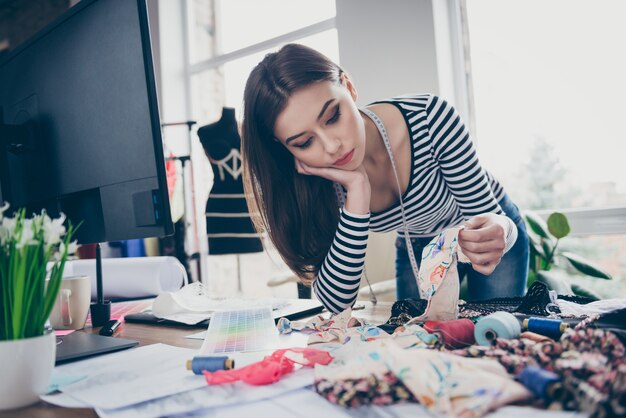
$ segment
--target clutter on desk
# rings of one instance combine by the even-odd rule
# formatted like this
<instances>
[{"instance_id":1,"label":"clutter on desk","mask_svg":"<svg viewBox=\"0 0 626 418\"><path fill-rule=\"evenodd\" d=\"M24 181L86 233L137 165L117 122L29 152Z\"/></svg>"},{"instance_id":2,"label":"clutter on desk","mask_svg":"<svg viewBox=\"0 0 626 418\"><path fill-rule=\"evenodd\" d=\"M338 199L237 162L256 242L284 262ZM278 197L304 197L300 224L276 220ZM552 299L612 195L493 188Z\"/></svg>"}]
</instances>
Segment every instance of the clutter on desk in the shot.
<instances>
[{"instance_id":1,"label":"clutter on desk","mask_svg":"<svg viewBox=\"0 0 626 418\"><path fill-rule=\"evenodd\" d=\"M433 304L437 296L455 289L449 281L459 282L453 271L459 254L455 250L455 231L442 234L427 247L423 256L436 261L426 267L418 284L428 299L402 300L394 303L389 321L377 327L353 318L350 308L327 319L321 315L305 323L278 322L280 333L300 332L309 334L309 345L331 350L335 360L326 367L316 367L315 388L326 399L343 407L417 401L435 413L454 416L478 417L507 403L524 401L535 406L587 412L593 417L626 415L626 363L622 341L626 324L626 300L612 300L598 304L587 298L557 294L538 281L534 283L523 298L505 298L469 303L453 297ZM465 360L480 360L470 365Z\"/></svg>"},{"instance_id":2,"label":"clutter on desk","mask_svg":"<svg viewBox=\"0 0 626 418\"><path fill-rule=\"evenodd\" d=\"M276 336L300 333L307 337L308 347L282 348L273 352L239 353L207 357L208 353L157 345L108 356L109 360L93 359L64 370L70 374L85 374L88 378L61 388L63 395L97 408L98 415L109 418L146 417L191 413L238 403L280 399L287 392L312 395L305 387L312 385L319 398L345 408L386 406L393 409L404 403L417 404L431 414L477 418L513 402L550 410L582 411L594 417L626 416L626 354L623 341L626 323L626 310L618 299L597 307L587 298L558 295L536 281L523 298L507 298L471 303L454 298L433 302L437 295L448 295L459 291L452 282L459 282L454 273L459 257L454 231L437 237L426 250L433 263L421 282L427 299L401 300L392 305L390 318L383 324L370 324L354 316L355 312L349 309L335 315L318 315L307 321L292 321L282 318L275 327L269 315L266 322ZM207 309L203 289L190 285L178 292L171 292L162 298L163 306L174 309ZM253 361L240 361L243 354L256 355ZM191 358L191 373L180 366ZM217 327L220 321L214 316L209 324ZM108 393L106 401L96 393ZM59 402L69 402L69 398L55 398ZM200 296L203 305L193 305ZM188 291L192 301L184 297Z\"/></svg>"},{"instance_id":3,"label":"clutter on desk","mask_svg":"<svg viewBox=\"0 0 626 418\"><path fill-rule=\"evenodd\" d=\"M190 373L183 365L187 359L197 354L197 350L167 346L162 344L156 344L65 365L56 369L58 372L70 375L82 375L87 376L81 386L68 385L61 388L61 392L42 397L46 402L67 407L95 408L98 416L108 418L148 418L190 413L208 408L215 408L250 402L257 402L310 386L313 381L313 370L307 367L285 375L278 381L270 385L253 386L240 381L225 385L216 385L208 386L203 376ZM239 367L244 367L259 361L266 355L263 351L250 353L234 353L228 356ZM95 394L100 394L99 399L92 403L86 396L86 389ZM118 401L117 397L121 392L123 399ZM153 392L152 396L147 394Z\"/></svg>"}]
</instances>

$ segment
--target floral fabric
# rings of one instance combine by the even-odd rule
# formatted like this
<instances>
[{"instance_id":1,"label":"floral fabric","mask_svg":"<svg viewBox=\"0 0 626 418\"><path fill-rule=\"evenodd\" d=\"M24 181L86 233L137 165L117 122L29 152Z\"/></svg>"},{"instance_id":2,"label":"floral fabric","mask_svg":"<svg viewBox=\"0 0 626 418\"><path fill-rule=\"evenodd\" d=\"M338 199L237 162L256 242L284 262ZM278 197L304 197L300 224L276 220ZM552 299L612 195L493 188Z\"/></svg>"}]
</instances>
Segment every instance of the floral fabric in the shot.
<instances>
[{"instance_id":1,"label":"floral fabric","mask_svg":"<svg viewBox=\"0 0 626 418\"><path fill-rule=\"evenodd\" d=\"M464 357L487 358L497 359L512 375L517 375L527 366L536 366L555 373L562 378L563 392L559 399L553 399L549 407L586 412L595 417L622 416L626 415L626 362L624 346L613 333L599 329L586 328L576 330L566 329L559 341L548 340L539 342L524 338L511 340L497 339L492 347L473 346L453 352Z\"/></svg>"},{"instance_id":2,"label":"floral fabric","mask_svg":"<svg viewBox=\"0 0 626 418\"><path fill-rule=\"evenodd\" d=\"M457 266L458 261L469 261L458 245L458 234L462 227L454 227L441 232L425 247L422 253L421 266L418 275L417 283L421 294L427 296L428 303L423 314L413 318L410 322L422 322L428 320L453 320L458 318L458 307L460 284Z\"/></svg>"},{"instance_id":3,"label":"floral fabric","mask_svg":"<svg viewBox=\"0 0 626 418\"><path fill-rule=\"evenodd\" d=\"M468 359L439 351L423 349L411 350L402 349L392 338L370 342L352 340L332 353L335 359L329 366L315 366L315 385L317 392L331 402L344 406L353 407L370 403L384 404L393 403L399 400L416 400L434 413L449 416L462 416L468 418L480 417L490 410L509 403L529 398L531 394L524 386L514 381L506 372L505 368L493 360ZM380 391L381 395L370 398L371 394ZM411 396L405 396L404 390L410 392ZM391 373L397 380L390 378Z\"/></svg>"}]
</instances>

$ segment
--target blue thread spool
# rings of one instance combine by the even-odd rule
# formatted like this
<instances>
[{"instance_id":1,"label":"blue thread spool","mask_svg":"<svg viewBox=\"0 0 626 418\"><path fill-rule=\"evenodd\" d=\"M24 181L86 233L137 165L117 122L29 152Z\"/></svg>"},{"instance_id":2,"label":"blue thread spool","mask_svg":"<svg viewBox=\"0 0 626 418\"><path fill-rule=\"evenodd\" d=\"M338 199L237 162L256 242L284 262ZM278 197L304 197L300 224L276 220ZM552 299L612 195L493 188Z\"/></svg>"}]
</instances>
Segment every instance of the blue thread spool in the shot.
<instances>
[{"instance_id":1,"label":"blue thread spool","mask_svg":"<svg viewBox=\"0 0 626 418\"><path fill-rule=\"evenodd\" d=\"M539 397L546 401L561 397L562 389L559 376L549 371L533 366L529 366L524 368L517 378L525 387L538 397Z\"/></svg>"},{"instance_id":2,"label":"blue thread spool","mask_svg":"<svg viewBox=\"0 0 626 418\"><path fill-rule=\"evenodd\" d=\"M519 322L513 314L502 311L493 313L480 319L477 323L474 330L474 334L477 344L485 346L490 346L497 338L510 339L519 337L521 330Z\"/></svg>"},{"instance_id":3,"label":"blue thread spool","mask_svg":"<svg viewBox=\"0 0 626 418\"><path fill-rule=\"evenodd\" d=\"M226 356L196 356L191 360L187 360L186 366L187 370L192 370L194 374L201 375L203 371L213 372L220 370L229 370L234 368L234 360L229 358Z\"/></svg>"},{"instance_id":4,"label":"blue thread spool","mask_svg":"<svg viewBox=\"0 0 626 418\"><path fill-rule=\"evenodd\" d=\"M561 335L568 326L567 324L557 319L539 318L531 317L533 318L524 319L523 324L523 328L529 331L549 337L555 340L559 340Z\"/></svg>"}]
</instances>

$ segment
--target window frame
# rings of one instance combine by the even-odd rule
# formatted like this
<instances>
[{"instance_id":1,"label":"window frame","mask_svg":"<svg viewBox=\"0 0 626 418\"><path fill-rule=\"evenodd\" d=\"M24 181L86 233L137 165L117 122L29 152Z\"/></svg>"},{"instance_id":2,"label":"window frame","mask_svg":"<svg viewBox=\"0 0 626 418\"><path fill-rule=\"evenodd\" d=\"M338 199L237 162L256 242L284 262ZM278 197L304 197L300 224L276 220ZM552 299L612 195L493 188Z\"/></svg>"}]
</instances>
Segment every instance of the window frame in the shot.
<instances>
[{"instance_id":1,"label":"window frame","mask_svg":"<svg viewBox=\"0 0 626 418\"><path fill-rule=\"evenodd\" d=\"M471 66L471 60L469 52L469 30L467 16L467 0L445 0L448 14L435 15L435 19L447 19L446 23L450 28L451 36L450 46L456 65L452 66L455 80L462 80L455 83L456 97L465 97L467 101L467 108L464 115L475 142L479 142L475 134L475 106L473 98L473 90ZM605 206L590 208L553 208L534 211L546 220L552 212L560 212L567 216L571 229L571 236L626 234L626 206ZM525 208L520 208L523 212ZM437 1L433 0L434 5ZM461 63L465 65L457 65Z\"/></svg>"}]
</instances>

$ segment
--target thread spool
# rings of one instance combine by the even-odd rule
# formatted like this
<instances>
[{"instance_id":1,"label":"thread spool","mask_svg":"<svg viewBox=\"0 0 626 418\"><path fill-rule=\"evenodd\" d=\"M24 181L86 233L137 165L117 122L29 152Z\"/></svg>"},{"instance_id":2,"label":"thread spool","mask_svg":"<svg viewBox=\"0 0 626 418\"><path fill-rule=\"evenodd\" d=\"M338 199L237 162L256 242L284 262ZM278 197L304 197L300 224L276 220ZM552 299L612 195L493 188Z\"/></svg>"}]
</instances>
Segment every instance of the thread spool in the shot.
<instances>
[{"instance_id":1,"label":"thread spool","mask_svg":"<svg viewBox=\"0 0 626 418\"><path fill-rule=\"evenodd\" d=\"M529 331L549 337L555 340L559 340L562 334L568 327L568 325L560 320L556 319L540 318L533 317L524 319L522 324L523 328Z\"/></svg>"},{"instance_id":2,"label":"thread spool","mask_svg":"<svg viewBox=\"0 0 626 418\"><path fill-rule=\"evenodd\" d=\"M424 329L431 334L438 334L445 347L449 349L456 349L465 347L475 343L475 339L474 335L475 327L473 322L465 317L461 319L448 321L426 321L424 324Z\"/></svg>"},{"instance_id":3,"label":"thread spool","mask_svg":"<svg viewBox=\"0 0 626 418\"><path fill-rule=\"evenodd\" d=\"M486 346L490 345L498 338L509 339L518 338L521 332L521 328L519 322L515 316L510 313L501 311L493 313L480 319L475 326L474 336L477 344Z\"/></svg>"},{"instance_id":4,"label":"thread spool","mask_svg":"<svg viewBox=\"0 0 626 418\"><path fill-rule=\"evenodd\" d=\"M229 358L226 356L196 356L191 360L187 360L186 365L186 370L192 370L194 374L201 375L203 371L214 372L220 370L229 370L234 368L234 360Z\"/></svg>"},{"instance_id":5,"label":"thread spool","mask_svg":"<svg viewBox=\"0 0 626 418\"><path fill-rule=\"evenodd\" d=\"M529 366L524 368L517 377L517 380L538 397L546 401L561 398L563 389L560 381L560 377L554 373L534 366Z\"/></svg>"}]
</instances>

